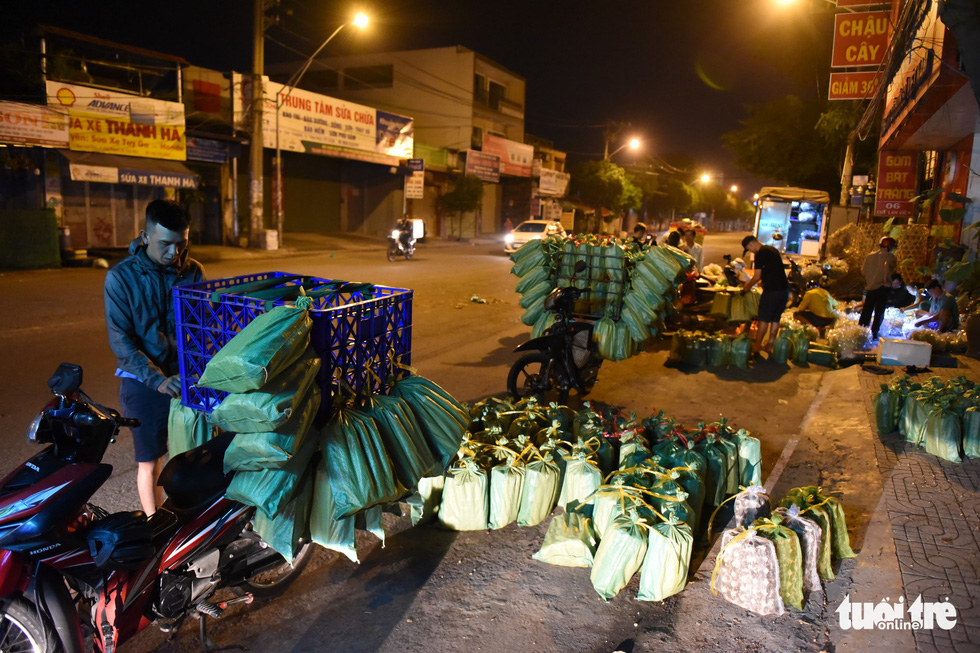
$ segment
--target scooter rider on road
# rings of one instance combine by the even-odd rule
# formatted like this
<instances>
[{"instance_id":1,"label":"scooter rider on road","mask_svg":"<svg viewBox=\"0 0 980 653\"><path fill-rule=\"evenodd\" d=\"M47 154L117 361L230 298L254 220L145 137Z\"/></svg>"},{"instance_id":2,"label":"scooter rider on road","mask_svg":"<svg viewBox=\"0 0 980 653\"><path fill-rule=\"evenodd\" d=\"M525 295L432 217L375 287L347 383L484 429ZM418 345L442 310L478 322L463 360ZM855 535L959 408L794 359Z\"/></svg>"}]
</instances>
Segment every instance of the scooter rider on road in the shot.
<instances>
[{"instance_id":1,"label":"scooter rider on road","mask_svg":"<svg viewBox=\"0 0 980 653\"><path fill-rule=\"evenodd\" d=\"M404 249L408 248L414 229L413 224L407 213L404 213L394 227L399 231L399 241Z\"/></svg>"}]
</instances>

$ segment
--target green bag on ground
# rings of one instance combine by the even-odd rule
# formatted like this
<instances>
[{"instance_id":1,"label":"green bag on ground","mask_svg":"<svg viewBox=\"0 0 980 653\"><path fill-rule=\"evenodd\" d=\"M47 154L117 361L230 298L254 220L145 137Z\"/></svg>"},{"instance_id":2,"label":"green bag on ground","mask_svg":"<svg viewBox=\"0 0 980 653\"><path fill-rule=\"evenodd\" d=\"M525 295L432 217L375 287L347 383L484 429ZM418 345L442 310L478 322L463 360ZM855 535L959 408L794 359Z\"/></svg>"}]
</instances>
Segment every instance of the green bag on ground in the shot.
<instances>
[{"instance_id":1,"label":"green bag on ground","mask_svg":"<svg viewBox=\"0 0 980 653\"><path fill-rule=\"evenodd\" d=\"M355 517L351 516L337 519L335 506L326 461L321 457L317 465L310 522L311 540L327 549L339 552L355 563L359 563L355 540Z\"/></svg>"},{"instance_id":2,"label":"green bag on ground","mask_svg":"<svg viewBox=\"0 0 980 653\"><path fill-rule=\"evenodd\" d=\"M731 364L732 348L732 337L726 334L720 334L714 337L715 343L709 364L714 367L721 368L726 368Z\"/></svg>"},{"instance_id":3,"label":"green bag on ground","mask_svg":"<svg viewBox=\"0 0 980 653\"><path fill-rule=\"evenodd\" d=\"M559 514L553 517L550 523L540 550L531 556L535 559L552 565L572 567L592 567L598 543L597 538L589 518L575 511Z\"/></svg>"},{"instance_id":4,"label":"green bag on ground","mask_svg":"<svg viewBox=\"0 0 980 653\"><path fill-rule=\"evenodd\" d=\"M980 458L980 408L976 407L971 407L966 409L963 418L963 445L964 453L967 457L974 458Z\"/></svg>"},{"instance_id":5,"label":"green bag on ground","mask_svg":"<svg viewBox=\"0 0 980 653\"><path fill-rule=\"evenodd\" d=\"M395 477L390 459L385 451L376 422L361 412L343 408L338 410L321 432L320 446L325 456L336 509L335 517L339 519L373 506L396 501L406 493L405 489Z\"/></svg>"},{"instance_id":6,"label":"green bag on ground","mask_svg":"<svg viewBox=\"0 0 980 653\"><path fill-rule=\"evenodd\" d=\"M558 465L549 459L531 461L525 467L525 475L523 491L517 520L519 526L524 527L534 526L545 520L551 513L555 506L560 489L559 481L560 471Z\"/></svg>"},{"instance_id":7,"label":"green bag on ground","mask_svg":"<svg viewBox=\"0 0 980 653\"><path fill-rule=\"evenodd\" d=\"M225 474L231 471L256 471L262 469L281 468L291 457L294 451L298 449L311 428L313 420L319 408L321 400L321 389L314 384L309 390L290 420L276 432L258 433L238 433L226 450L223 462Z\"/></svg>"},{"instance_id":8,"label":"green bag on ground","mask_svg":"<svg viewBox=\"0 0 980 653\"><path fill-rule=\"evenodd\" d=\"M793 343L785 329L780 331L774 343L773 347L772 360L778 364L786 364L794 354Z\"/></svg>"},{"instance_id":9,"label":"green bag on ground","mask_svg":"<svg viewBox=\"0 0 980 653\"><path fill-rule=\"evenodd\" d=\"M887 435L892 433L897 429L900 410L902 403L901 397L897 392L892 392L887 384L881 384L881 389L879 393L875 395L873 402L875 411L877 428L879 435Z\"/></svg>"},{"instance_id":10,"label":"green bag on ground","mask_svg":"<svg viewBox=\"0 0 980 653\"><path fill-rule=\"evenodd\" d=\"M818 575L825 580L834 580L836 576L833 568L832 558L833 552L833 527L828 507L824 504L805 509L801 508L801 516L812 520L821 528L821 543L818 561Z\"/></svg>"},{"instance_id":11,"label":"green bag on ground","mask_svg":"<svg viewBox=\"0 0 980 653\"><path fill-rule=\"evenodd\" d=\"M365 413L376 421L386 451L391 458L394 471L399 481L407 488L414 488L420 479L442 471L437 464L435 458L429 448L421 427L407 402L399 398L372 394L366 403Z\"/></svg>"},{"instance_id":12,"label":"green bag on ground","mask_svg":"<svg viewBox=\"0 0 980 653\"><path fill-rule=\"evenodd\" d=\"M271 547L283 556L290 564L298 553L307 534L313 488L313 467L308 465L297 485L296 492L281 508L276 516L271 519L267 517L260 511L256 512L254 518L254 531Z\"/></svg>"},{"instance_id":13,"label":"green bag on ground","mask_svg":"<svg viewBox=\"0 0 980 653\"><path fill-rule=\"evenodd\" d=\"M807 353L807 362L835 369L838 367L838 356L837 351L815 349L811 347Z\"/></svg>"},{"instance_id":14,"label":"green bag on ground","mask_svg":"<svg viewBox=\"0 0 980 653\"><path fill-rule=\"evenodd\" d=\"M311 387L320 368L321 360L310 347L297 362L259 389L239 394L230 394L212 411L211 422L222 429L238 433L257 433L274 431L288 422Z\"/></svg>"},{"instance_id":15,"label":"green bag on ground","mask_svg":"<svg viewBox=\"0 0 980 653\"><path fill-rule=\"evenodd\" d=\"M197 385L231 393L240 393L260 389L299 359L307 348L312 323L308 309L311 304L310 298L299 298L295 304L278 306L254 318L248 325L221 348L208 363Z\"/></svg>"},{"instance_id":16,"label":"green bag on ground","mask_svg":"<svg viewBox=\"0 0 980 653\"><path fill-rule=\"evenodd\" d=\"M796 328L791 331L791 340L793 344L793 360L797 365L802 365L808 362L809 350L810 341L805 328Z\"/></svg>"},{"instance_id":17,"label":"green bag on ground","mask_svg":"<svg viewBox=\"0 0 980 653\"><path fill-rule=\"evenodd\" d=\"M437 516L442 499L445 477L441 476L426 477L419 480L417 493L407 500L410 507L410 515L413 526L427 523L431 521Z\"/></svg>"},{"instance_id":18,"label":"green bag on ground","mask_svg":"<svg viewBox=\"0 0 980 653\"><path fill-rule=\"evenodd\" d=\"M759 535L772 541L775 548L779 567L780 595L784 604L802 611L803 593L803 562L802 551L798 537L795 531L781 524L781 520L778 516L774 519L763 518L755 521L747 530L755 530Z\"/></svg>"},{"instance_id":19,"label":"green bag on ground","mask_svg":"<svg viewBox=\"0 0 980 653\"><path fill-rule=\"evenodd\" d=\"M629 583L633 576L643 564L648 544L648 527L640 522L635 510L631 510L629 514L616 518L601 537L600 543L596 552L590 578L595 590L602 598L607 600L612 598Z\"/></svg>"},{"instance_id":20,"label":"green bag on ground","mask_svg":"<svg viewBox=\"0 0 980 653\"><path fill-rule=\"evenodd\" d=\"M489 486L486 473L471 460L462 460L463 466L451 468L446 475L438 517L441 524L451 530L462 531L487 530L489 519Z\"/></svg>"},{"instance_id":21,"label":"green bag on ground","mask_svg":"<svg viewBox=\"0 0 980 653\"><path fill-rule=\"evenodd\" d=\"M211 438L211 428L208 423L206 415L192 408L187 407L182 404L180 398L172 398L170 406L170 411L168 419L168 453L171 458L203 444Z\"/></svg>"},{"instance_id":22,"label":"green bag on ground","mask_svg":"<svg viewBox=\"0 0 980 653\"><path fill-rule=\"evenodd\" d=\"M600 541L616 519L624 515L624 493L628 491L621 485L601 485L596 491L592 499L592 525Z\"/></svg>"},{"instance_id":23,"label":"green bag on ground","mask_svg":"<svg viewBox=\"0 0 980 653\"><path fill-rule=\"evenodd\" d=\"M832 533L833 553L839 559L846 559L855 558L856 554L852 549L849 543L849 537L846 524L844 511L840 500L835 497L827 497L826 500L829 507L829 512L832 522Z\"/></svg>"},{"instance_id":24,"label":"green bag on ground","mask_svg":"<svg viewBox=\"0 0 980 653\"><path fill-rule=\"evenodd\" d=\"M923 445L925 436L924 426L932 407L932 399L926 392L919 391L908 394L901 412L899 422L899 428L906 441L916 445Z\"/></svg>"},{"instance_id":25,"label":"green bag on ground","mask_svg":"<svg viewBox=\"0 0 980 653\"><path fill-rule=\"evenodd\" d=\"M705 476L705 503L709 506L718 506L725 500L727 484L727 458L723 452L710 444L706 439L698 443L697 450L707 461L707 472Z\"/></svg>"},{"instance_id":26,"label":"green bag on ground","mask_svg":"<svg viewBox=\"0 0 980 653\"><path fill-rule=\"evenodd\" d=\"M490 470L490 508L489 529L500 529L517 520L525 484L525 468L522 462L515 459L505 464L497 465Z\"/></svg>"},{"instance_id":27,"label":"green bag on ground","mask_svg":"<svg viewBox=\"0 0 980 653\"><path fill-rule=\"evenodd\" d=\"M654 497L651 501L655 508L665 517L688 525L693 528L698 525L698 516L686 500L675 497L668 499Z\"/></svg>"},{"instance_id":28,"label":"green bag on ground","mask_svg":"<svg viewBox=\"0 0 980 653\"><path fill-rule=\"evenodd\" d=\"M584 451L580 450L571 456L565 458L566 462L565 472L558 501L558 507L565 508L572 500L581 503L586 503L586 499L602 484L602 474L594 462L590 460ZM587 503L592 503L590 498Z\"/></svg>"},{"instance_id":29,"label":"green bag on ground","mask_svg":"<svg viewBox=\"0 0 980 653\"><path fill-rule=\"evenodd\" d=\"M228 498L255 507L270 519L274 519L293 496L300 478L304 474L315 451L317 443L315 438L305 438L300 447L287 463L281 469L265 469L254 471L242 471L236 472L225 493Z\"/></svg>"},{"instance_id":30,"label":"green bag on ground","mask_svg":"<svg viewBox=\"0 0 980 653\"><path fill-rule=\"evenodd\" d=\"M704 511L704 502L706 489L703 480L693 468L688 468L683 467L670 469L670 473L676 473L678 477L676 481L687 494L686 502L694 512L694 524L699 524Z\"/></svg>"},{"instance_id":31,"label":"green bag on ground","mask_svg":"<svg viewBox=\"0 0 980 653\"><path fill-rule=\"evenodd\" d=\"M734 440L738 448L739 484L744 487L761 485L761 444L760 439L750 436L745 429L740 429L735 435Z\"/></svg>"},{"instance_id":32,"label":"green bag on ground","mask_svg":"<svg viewBox=\"0 0 980 653\"><path fill-rule=\"evenodd\" d=\"M957 414L951 411L945 406L937 405L929 414L923 425L925 448L926 452L955 463L962 463L960 452L962 441L961 420Z\"/></svg>"},{"instance_id":33,"label":"green bag on ground","mask_svg":"<svg viewBox=\"0 0 980 653\"><path fill-rule=\"evenodd\" d=\"M693 546L693 533L689 526L683 523L661 522L649 528L647 549L641 570L637 599L644 601L661 601L683 590L686 585Z\"/></svg>"},{"instance_id":34,"label":"green bag on ground","mask_svg":"<svg viewBox=\"0 0 980 653\"><path fill-rule=\"evenodd\" d=\"M748 335L744 333L732 339L731 348L731 364L740 369L747 369L752 348L752 342Z\"/></svg>"}]
</instances>

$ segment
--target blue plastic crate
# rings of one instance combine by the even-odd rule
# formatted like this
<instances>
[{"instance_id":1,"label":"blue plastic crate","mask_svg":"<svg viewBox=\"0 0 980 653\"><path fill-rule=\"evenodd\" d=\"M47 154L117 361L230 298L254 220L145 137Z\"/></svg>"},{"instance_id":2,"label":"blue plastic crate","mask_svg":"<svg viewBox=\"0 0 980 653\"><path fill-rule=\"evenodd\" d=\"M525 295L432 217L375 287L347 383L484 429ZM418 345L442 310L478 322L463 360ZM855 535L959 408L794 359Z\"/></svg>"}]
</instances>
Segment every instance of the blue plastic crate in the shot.
<instances>
[{"instance_id":1,"label":"blue plastic crate","mask_svg":"<svg viewBox=\"0 0 980 653\"><path fill-rule=\"evenodd\" d=\"M339 377L356 391L382 390L381 385L398 372L396 364L411 365L412 304L413 294L411 290L372 285L368 288L332 294L313 299L311 344L323 361L317 381L323 392L323 408L330 407ZM230 292L218 295L213 293L232 286L274 278L283 279L275 287L283 288L299 284L306 286L345 282L277 272L255 274L173 287L182 402L186 406L210 413L228 393L196 386L210 358L257 316L274 306L286 303L282 298L271 302Z\"/></svg>"}]
</instances>

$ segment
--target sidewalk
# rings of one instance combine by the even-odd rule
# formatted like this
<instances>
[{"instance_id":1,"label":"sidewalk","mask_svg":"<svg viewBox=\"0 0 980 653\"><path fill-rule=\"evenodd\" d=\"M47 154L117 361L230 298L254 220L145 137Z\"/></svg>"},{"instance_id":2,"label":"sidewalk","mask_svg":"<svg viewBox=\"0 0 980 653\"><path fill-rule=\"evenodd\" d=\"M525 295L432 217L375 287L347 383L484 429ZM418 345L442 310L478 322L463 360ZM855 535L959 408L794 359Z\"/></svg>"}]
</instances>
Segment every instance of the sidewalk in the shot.
<instances>
[{"instance_id":1,"label":"sidewalk","mask_svg":"<svg viewBox=\"0 0 980 653\"><path fill-rule=\"evenodd\" d=\"M951 463L917 449L896 434L874 438L877 465L884 481L882 505L893 538L907 606L921 594L922 601L942 602L948 600L956 608L957 624L949 631L938 628L913 630L917 651L975 651L980 649L980 468L980 459L964 459L963 463ZM873 431L875 422L872 398L883 382L889 382L894 376L878 376L861 372L860 380L869 420ZM980 378L980 364L960 355L961 368L931 368L936 376L949 379L962 374L973 380ZM919 376L924 380L932 375L927 373Z\"/></svg>"}]
</instances>

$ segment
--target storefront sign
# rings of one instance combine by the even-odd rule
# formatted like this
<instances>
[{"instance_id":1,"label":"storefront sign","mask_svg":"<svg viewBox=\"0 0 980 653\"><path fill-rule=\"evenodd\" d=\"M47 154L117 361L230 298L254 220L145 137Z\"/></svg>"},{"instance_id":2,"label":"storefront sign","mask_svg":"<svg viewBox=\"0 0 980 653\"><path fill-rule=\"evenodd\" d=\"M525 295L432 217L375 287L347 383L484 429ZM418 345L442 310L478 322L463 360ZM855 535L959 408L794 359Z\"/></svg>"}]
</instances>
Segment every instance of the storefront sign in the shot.
<instances>
[{"instance_id":1,"label":"storefront sign","mask_svg":"<svg viewBox=\"0 0 980 653\"><path fill-rule=\"evenodd\" d=\"M404 186L405 197L408 199L424 199L424 159L409 159L408 166L411 171L410 175L406 176Z\"/></svg>"},{"instance_id":2,"label":"storefront sign","mask_svg":"<svg viewBox=\"0 0 980 653\"><path fill-rule=\"evenodd\" d=\"M889 11L871 12L842 13L835 16L835 32L831 66L836 68L876 66L883 62L890 34Z\"/></svg>"},{"instance_id":3,"label":"storefront sign","mask_svg":"<svg viewBox=\"0 0 980 653\"><path fill-rule=\"evenodd\" d=\"M137 169L128 169L79 163L69 163L70 177L74 181L85 181L103 183L114 183L161 187L189 189L197 188L197 176L192 174L183 174L175 172L149 171Z\"/></svg>"},{"instance_id":4,"label":"storefront sign","mask_svg":"<svg viewBox=\"0 0 980 653\"><path fill-rule=\"evenodd\" d=\"M500 160L500 172L504 174L526 177L531 177L534 157L534 150L533 146L514 141L490 134L483 133L482 149L484 153L497 155Z\"/></svg>"},{"instance_id":5,"label":"storefront sign","mask_svg":"<svg viewBox=\"0 0 980 653\"><path fill-rule=\"evenodd\" d=\"M836 6L839 8L846 8L865 7L877 4L878 6L883 3L879 0L836 0Z\"/></svg>"},{"instance_id":6,"label":"storefront sign","mask_svg":"<svg viewBox=\"0 0 980 653\"><path fill-rule=\"evenodd\" d=\"M566 194L568 185L570 180L570 174L544 168L541 168L540 174L539 194L543 196L562 197Z\"/></svg>"},{"instance_id":7,"label":"storefront sign","mask_svg":"<svg viewBox=\"0 0 980 653\"><path fill-rule=\"evenodd\" d=\"M476 177L486 182L495 183L499 183L501 167L501 159L495 155L469 149L466 155L465 175Z\"/></svg>"},{"instance_id":8,"label":"storefront sign","mask_svg":"<svg viewBox=\"0 0 980 653\"><path fill-rule=\"evenodd\" d=\"M66 117L43 106L0 101L0 142L14 144L64 148L68 147L69 137Z\"/></svg>"},{"instance_id":9,"label":"storefront sign","mask_svg":"<svg viewBox=\"0 0 980 653\"><path fill-rule=\"evenodd\" d=\"M229 160L233 156L233 148L231 143L209 139L193 137L187 137L187 144L186 148L187 160L192 161L198 161L216 163L223 163ZM237 143L234 148L238 149Z\"/></svg>"},{"instance_id":10,"label":"storefront sign","mask_svg":"<svg viewBox=\"0 0 980 653\"><path fill-rule=\"evenodd\" d=\"M829 95L828 100L861 100L870 98L874 92L880 80L880 74L877 70L867 72L834 72L830 73Z\"/></svg>"},{"instance_id":11,"label":"storefront sign","mask_svg":"<svg viewBox=\"0 0 980 653\"><path fill-rule=\"evenodd\" d=\"M902 151L881 151L879 155L877 189L874 208L874 215L888 217L913 217L914 213L912 199L915 195L917 179L917 153Z\"/></svg>"},{"instance_id":12,"label":"storefront sign","mask_svg":"<svg viewBox=\"0 0 980 653\"><path fill-rule=\"evenodd\" d=\"M278 124L278 147L283 150L319 154L395 165L413 155L413 119L296 88L289 92L289 87L265 80L264 86L263 125L263 145L268 148L277 148L277 122Z\"/></svg>"},{"instance_id":13,"label":"storefront sign","mask_svg":"<svg viewBox=\"0 0 980 653\"><path fill-rule=\"evenodd\" d=\"M186 160L184 109L182 104L64 83L48 80L47 85L48 107L66 115L68 120L69 146L71 150L175 160Z\"/></svg>"}]
</instances>

